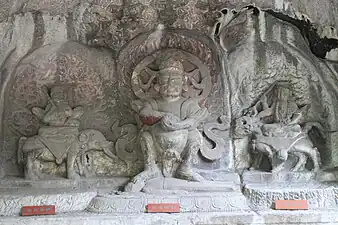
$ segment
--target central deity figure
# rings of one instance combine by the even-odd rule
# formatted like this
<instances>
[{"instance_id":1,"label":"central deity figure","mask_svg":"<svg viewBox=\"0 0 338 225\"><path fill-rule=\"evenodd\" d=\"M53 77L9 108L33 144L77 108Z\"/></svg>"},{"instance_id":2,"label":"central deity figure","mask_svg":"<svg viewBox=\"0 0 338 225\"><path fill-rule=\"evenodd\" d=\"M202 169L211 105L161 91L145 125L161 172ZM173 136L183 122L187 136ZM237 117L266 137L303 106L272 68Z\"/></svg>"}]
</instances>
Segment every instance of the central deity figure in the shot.
<instances>
[{"instance_id":1,"label":"central deity figure","mask_svg":"<svg viewBox=\"0 0 338 225\"><path fill-rule=\"evenodd\" d=\"M204 178L192 170L192 159L197 153L202 146L203 138L197 127L208 115L208 109L198 103L200 99L194 98L186 98L182 96L185 72L183 64L179 61L169 56L160 63L158 77L159 97L147 99L138 107L137 112L143 124L139 139L140 144L144 157L145 164L144 171L135 176L125 188L125 191L140 191L146 185L147 181L160 176L169 177L174 177L190 181L202 181Z\"/></svg>"}]
</instances>

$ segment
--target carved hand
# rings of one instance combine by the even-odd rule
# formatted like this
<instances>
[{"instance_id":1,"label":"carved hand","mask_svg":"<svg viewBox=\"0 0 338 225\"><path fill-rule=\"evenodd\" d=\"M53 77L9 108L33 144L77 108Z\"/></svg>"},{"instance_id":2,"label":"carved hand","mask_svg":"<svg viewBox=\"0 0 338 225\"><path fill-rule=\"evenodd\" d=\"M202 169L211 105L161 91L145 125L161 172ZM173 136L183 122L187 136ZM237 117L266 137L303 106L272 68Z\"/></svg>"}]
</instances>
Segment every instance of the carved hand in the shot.
<instances>
[{"instance_id":1,"label":"carved hand","mask_svg":"<svg viewBox=\"0 0 338 225\"><path fill-rule=\"evenodd\" d=\"M180 121L181 120L177 117L171 114L172 115L168 114L164 116L163 115L161 122L161 126L165 129L171 131L182 129L179 125Z\"/></svg>"}]
</instances>

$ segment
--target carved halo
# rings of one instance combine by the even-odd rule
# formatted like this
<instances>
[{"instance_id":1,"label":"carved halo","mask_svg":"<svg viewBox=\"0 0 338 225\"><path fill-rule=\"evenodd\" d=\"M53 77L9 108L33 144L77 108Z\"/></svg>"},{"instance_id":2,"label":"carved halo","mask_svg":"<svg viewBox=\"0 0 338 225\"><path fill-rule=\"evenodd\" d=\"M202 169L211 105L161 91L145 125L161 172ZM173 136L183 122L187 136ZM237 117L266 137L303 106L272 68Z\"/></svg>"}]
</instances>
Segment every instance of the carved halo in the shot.
<instances>
[{"instance_id":1,"label":"carved halo","mask_svg":"<svg viewBox=\"0 0 338 225\"><path fill-rule=\"evenodd\" d=\"M119 88L122 94L121 99L122 104L126 104L131 101L135 100L135 97L142 99L156 95L156 91L150 94L147 89L147 85L156 85L156 81L153 75L158 68L152 67L157 58L166 53L172 51L181 56L184 65L189 64L185 69L186 74L198 79L186 81L190 84L185 88L199 90L199 94L193 97L206 98L210 92L211 87L217 82L217 78L221 70L218 53L218 48L210 37L193 30L177 29L163 29L159 29L140 34L124 46L118 54L117 67L120 77L120 83ZM145 69L149 71L154 72L148 75L144 75ZM185 90L184 95L189 95L191 92ZM140 77L143 83L138 82ZM154 82L149 82L152 77Z\"/></svg>"}]
</instances>

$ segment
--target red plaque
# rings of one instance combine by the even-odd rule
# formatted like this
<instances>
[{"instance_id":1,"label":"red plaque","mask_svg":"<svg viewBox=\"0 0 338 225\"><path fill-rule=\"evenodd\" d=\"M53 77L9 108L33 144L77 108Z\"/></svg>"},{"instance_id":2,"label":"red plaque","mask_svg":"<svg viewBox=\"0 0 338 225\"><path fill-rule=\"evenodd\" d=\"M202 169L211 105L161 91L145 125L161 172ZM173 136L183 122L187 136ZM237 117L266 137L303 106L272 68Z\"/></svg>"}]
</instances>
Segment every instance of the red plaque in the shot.
<instances>
[{"instance_id":1,"label":"red plaque","mask_svg":"<svg viewBox=\"0 0 338 225\"><path fill-rule=\"evenodd\" d=\"M275 205L275 209L278 210L308 210L309 206L308 205L308 201L306 200L276 200Z\"/></svg>"},{"instance_id":2,"label":"red plaque","mask_svg":"<svg viewBox=\"0 0 338 225\"><path fill-rule=\"evenodd\" d=\"M147 207L147 212L150 213L179 213L180 211L180 207L179 203L159 203L157 204L148 204Z\"/></svg>"},{"instance_id":3,"label":"red plaque","mask_svg":"<svg viewBox=\"0 0 338 225\"><path fill-rule=\"evenodd\" d=\"M55 205L45 205L41 206L24 206L22 209L21 215L24 216L44 215L54 215L56 210L55 209Z\"/></svg>"}]
</instances>

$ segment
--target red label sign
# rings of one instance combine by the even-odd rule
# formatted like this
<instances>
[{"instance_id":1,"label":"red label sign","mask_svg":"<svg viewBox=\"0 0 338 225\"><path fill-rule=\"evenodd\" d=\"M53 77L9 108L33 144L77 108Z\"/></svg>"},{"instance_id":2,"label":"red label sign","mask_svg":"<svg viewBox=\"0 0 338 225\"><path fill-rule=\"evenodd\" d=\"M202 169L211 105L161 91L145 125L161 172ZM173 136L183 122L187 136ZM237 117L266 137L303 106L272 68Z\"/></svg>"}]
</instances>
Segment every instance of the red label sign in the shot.
<instances>
[{"instance_id":1,"label":"red label sign","mask_svg":"<svg viewBox=\"0 0 338 225\"><path fill-rule=\"evenodd\" d=\"M157 204L148 204L147 207L147 212L150 213L179 213L180 211L180 207L179 203L159 203Z\"/></svg>"},{"instance_id":2,"label":"red label sign","mask_svg":"<svg viewBox=\"0 0 338 225\"><path fill-rule=\"evenodd\" d=\"M276 200L275 205L275 209L278 210L308 210L309 206L308 205L308 201L306 200Z\"/></svg>"},{"instance_id":3,"label":"red label sign","mask_svg":"<svg viewBox=\"0 0 338 225\"><path fill-rule=\"evenodd\" d=\"M55 209L55 205L45 205L43 206L24 206L22 209L22 211L21 215L24 216L44 215L54 215L56 210Z\"/></svg>"}]
</instances>

